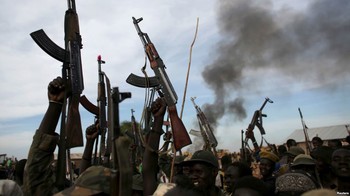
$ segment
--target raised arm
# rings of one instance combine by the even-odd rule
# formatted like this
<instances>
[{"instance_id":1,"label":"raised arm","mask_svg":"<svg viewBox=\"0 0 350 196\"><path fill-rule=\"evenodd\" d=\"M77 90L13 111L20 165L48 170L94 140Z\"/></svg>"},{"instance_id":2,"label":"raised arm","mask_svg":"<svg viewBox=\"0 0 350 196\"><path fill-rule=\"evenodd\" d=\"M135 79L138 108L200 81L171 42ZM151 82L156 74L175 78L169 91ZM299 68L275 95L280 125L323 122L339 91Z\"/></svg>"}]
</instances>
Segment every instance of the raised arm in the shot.
<instances>
[{"instance_id":1,"label":"raised arm","mask_svg":"<svg viewBox=\"0 0 350 196\"><path fill-rule=\"evenodd\" d=\"M162 98L159 98L152 104L151 108L152 114L153 112L154 120L153 127L147 138L146 144L147 146L145 149L143 163L143 167L144 191L144 195L152 195L156 189L158 184L157 180L158 166L158 152L160 137L163 133L162 127L163 123L164 116L166 109L166 104Z\"/></svg>"},{"instance_id":2,"label":"raised arm","mask_svg":"<svg viewBox=\"0 0 350 196\"><path fill-rule=\"evenodd\" d=\"M94 143L96 139L98 136L98 125L99 124L95 123L86 128L86 146L85 146L82 158L82 161L80 165L80 173L84 172L87 168L91 166L92 153L93 151Z\"/></svg>"},{"instance_id":3,"label":"raised arm","mask_svg":"<svg viewBox=\"0 0 350 196\"><path fill-rule=\"evenodd\" d=\"M62 108L62 104L64 99L64 93L65 89L63 81L61 77L58 77L49 83L48 88L48 93L49 105L47 110L42 120L40 125L33 138L32 144L29 151L27 161L25 168L23 185L24 195L52 195L55 191L54 181L52 176L53 172L50 167L53 162L54 158L54 152L59 139L59 137L55 130L58 123Z\"/></svg>"}]
</instances>

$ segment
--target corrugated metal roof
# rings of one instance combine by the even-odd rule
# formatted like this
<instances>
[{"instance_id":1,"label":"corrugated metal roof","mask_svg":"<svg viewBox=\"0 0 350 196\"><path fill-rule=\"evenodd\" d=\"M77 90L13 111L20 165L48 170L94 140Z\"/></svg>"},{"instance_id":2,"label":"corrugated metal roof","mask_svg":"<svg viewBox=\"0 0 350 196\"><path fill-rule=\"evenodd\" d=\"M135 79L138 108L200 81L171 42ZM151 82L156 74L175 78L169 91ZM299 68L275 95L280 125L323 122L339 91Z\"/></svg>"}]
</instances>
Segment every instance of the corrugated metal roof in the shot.
<instances>
[{"instance_id":1,"label":"corrugated metal roof","mask_svg":"<svg viewBox=\"0 0 350 196\"><path fill-rule=\"evenodd\" d=\"M310 141L311 141L313 137L317 136L321 138L323 140L340 139L344 139L345 137L349 135L349 134L345 125L346 124L342 125L339 125L322 127L314 128L308 128L307 131ZM305 142L305 138L304 134L303 129L298 129L294 131L284 140L286 141L289 139L293 139L297 142Z\"/></svg>"}]
</instances>

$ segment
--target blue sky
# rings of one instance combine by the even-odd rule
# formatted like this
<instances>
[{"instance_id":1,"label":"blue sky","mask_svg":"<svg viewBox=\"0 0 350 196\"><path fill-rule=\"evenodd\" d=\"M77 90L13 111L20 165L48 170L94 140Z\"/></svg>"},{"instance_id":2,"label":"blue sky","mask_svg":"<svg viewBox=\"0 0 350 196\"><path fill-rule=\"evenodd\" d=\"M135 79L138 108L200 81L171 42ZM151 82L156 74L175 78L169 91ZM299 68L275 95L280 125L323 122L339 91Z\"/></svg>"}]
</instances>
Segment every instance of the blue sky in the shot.
<instances>
[{"instance_id":1,"label":"blue sky","mask_svg":"<svg viewBox=\"0 0 350 196\"><path fill-rule=\"evenodd\" d=\"M98 79L96 57L101 54L106 63L101 67L111 80L112 86L118 86L121 91L132 93L132 99L126 100L120 105L121 121L130 119L130 110L134 108L136 120L140 120L145 90L128 85L125 80L130 73L142 75L140 70L144 63L143 48L134 28L131 16L145 18L140 24L142 30L148 33L167 67L167 72L177 92L179 99L177 107L180 112L189 56L189 49L194 35L197 16L199 20L198 36L193 49L191 69L183 120L188 130L196 127L196 114L189 97L197 97L196 102L207 113L206 106L211 105L223 112L222 116L216 115L217 119L215 129L219 143L218 147L238 151L240 144L240 130L246 129L255 110L259 109L265 98L269 97L275 103L266 105L264 112L268 117L264 119L265 137L270 143L282 144L287 136L293 131L301 128L298 106L302 110L306 124L310 127L316 127L343 124L349 124L350 105L348 99L350 92L348 57L350 36L348 22L350 18L348 1L308 1L266 1L221 0L165 1L157 0L143 1L107 1L99 2L90 0L76 2L80 21L80 29L83 41L82 56L85 88L83 93L92 101L96 100ZM63 19L66 8L66 2L32 0L28 1L20 0L14 6L12 1L6 0L1 4L7 8L0 13L0 58L2 63L0 73L2 80L1 86L0 139L0 154L4 153L21 158L26 157L34 133L39 124L48 104L46 92L47 84L61 73L61 64L49 56L36 45L28 34L42 28L58 45L63 46ZM241 106L246 114L242 116L219 108L238 98L242 100ZM83 129L93 122L93 116L81 108ZM202 72L216 73L203 78ZM75 148L72 152L82 152L82 148ZM221 106L215 105L218 100L223 101ZM148 66L149 75L153 74Z\"/></svg>"}]
</instances>

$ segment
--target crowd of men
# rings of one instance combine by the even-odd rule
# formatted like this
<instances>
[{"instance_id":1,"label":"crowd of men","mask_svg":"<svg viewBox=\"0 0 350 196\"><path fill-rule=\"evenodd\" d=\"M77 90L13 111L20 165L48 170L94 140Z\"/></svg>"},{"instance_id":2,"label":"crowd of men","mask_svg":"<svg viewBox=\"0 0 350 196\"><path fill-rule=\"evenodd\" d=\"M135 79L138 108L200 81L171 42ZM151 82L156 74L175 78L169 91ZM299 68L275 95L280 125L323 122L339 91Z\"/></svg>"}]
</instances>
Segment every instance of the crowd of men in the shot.
<instances>
[{"instance_id":1,"label":"crowd of men","mask_svg":"<svg viewBox=\"0 0 350 196\"><path fill-rule=\"evenodd\" d=\"M162 98L155 99L151 107L153 118L152 130L145 137L145 145L141 161L136 164L129 162L131 159L119 160L117 169L104 164L94 165L93 156L94 143L98 137L98 123L95 123L87 128L85 134L86 142L77 178L72 182L72 178L66 178L63 189L57 186L56 178L57 172L54 162L54 152L59 141L59 136L55 131L60 118L63 103L65 87L62 78L58 77L48 85L48 93L49 105L39 127L34 135L27 159L19 162L15 179L2 179L0 183L0 195L137 195L200 195L217 196L224 195L245 196L320 195L350 194L350 136L345 139L344 145L339 141L329 142L327 146L323 144L322 138L316 137L312 139L313 148L310 152L306 152L292 139L288 140L285 145L278 146L277 150L267 149L259 149L250 154L248 159L233 157L230 153L220 157L216 157L213 152L205 150L198 150L191 156L178 155L174 157L166 150L159 150L160 137L165 133L162 129L167 106ZM127 151L133 148L126 135L122 135L118 137L125 137L120 146L124 146ZM127 153L117 156L131 156Z\"/></svg>"}]
</instances>

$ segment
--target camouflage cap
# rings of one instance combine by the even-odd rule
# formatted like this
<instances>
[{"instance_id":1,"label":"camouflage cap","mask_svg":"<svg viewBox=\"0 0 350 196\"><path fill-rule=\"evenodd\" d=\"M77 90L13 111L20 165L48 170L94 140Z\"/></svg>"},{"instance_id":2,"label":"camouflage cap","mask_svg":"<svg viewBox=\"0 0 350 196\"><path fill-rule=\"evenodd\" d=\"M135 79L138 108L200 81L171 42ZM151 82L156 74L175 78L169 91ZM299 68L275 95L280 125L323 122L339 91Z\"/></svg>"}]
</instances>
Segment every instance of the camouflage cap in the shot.
<instances>
[{"instance_id":1,"label":"camouflage cap","mask_svg":"<svg viewBox=\"0 0 350 196\"><path fill-rule=\"evenodd\" d=\"M300 147L296 146L292 146L287 152L287 154L294 156L296 156L300 154L305 154L305 151Z\"/></svg>"},{"instance_id":2,"label":"camouflage cap","mask_svg":"<svg viewBox=\"0 0 350 196\"><path fill-rule=\"evenodd\" d=\"M275 163L279 161L279 157L273 153L271 152L265 151L261 151L260 154L260 158L263 159L267 159Z\"/></svg>"},{"instance_id":3,"label":"camouflage cap","mask_svg":"<svg viewBox=\"0 0 350 196\"><path fill-rule=\"evenodd\" d=\"M82 173L78 178L73 186L60 192L54 195L57 195L55 196L77 195L92 195L103 192L109 194L110 192L110 187L111 173L110 169L102 166L91 166Z\"/></svg>"},{"instance_id":4,"label":"camouflage cap","mask_svg":"<svg viewBox=\"0 0 350 196\"><path fill-rule=\"evenodd\" d=\"M219 167L218 159L215 156L211 151L202 150L198 150L200 151L196 151L192 156L191 159L187 160L182 162L182 164L189 164L198 162L201 163L206 163L216 168L220 168Z\"/></svg>"},{"instance_id":5,"label":"camouflage cap","mask_svg":"<svg viewBox=\"0 0 350 196\"><path fill-rule=\"evenodd\" d=\"M309 155L303 154L299 154L301 155L296 156L293 161L291 166L294 167L292 166L305 165L314 165L316 164L314 159Z\"/></svg>"}]
</instances>

